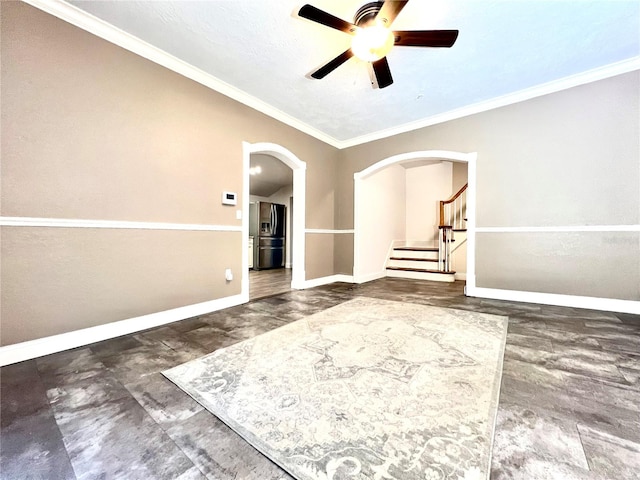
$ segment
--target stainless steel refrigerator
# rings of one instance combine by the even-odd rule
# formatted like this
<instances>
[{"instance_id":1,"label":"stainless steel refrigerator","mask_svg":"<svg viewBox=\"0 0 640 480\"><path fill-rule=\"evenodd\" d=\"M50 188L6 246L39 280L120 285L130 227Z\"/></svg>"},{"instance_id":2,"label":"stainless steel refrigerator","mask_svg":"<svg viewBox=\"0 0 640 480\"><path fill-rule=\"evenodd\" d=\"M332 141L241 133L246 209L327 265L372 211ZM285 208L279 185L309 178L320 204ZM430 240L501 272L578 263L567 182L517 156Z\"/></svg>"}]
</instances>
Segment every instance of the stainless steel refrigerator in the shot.
<instances>
[{"instance_id":1,"label":"stainless steel refrigerator","mask_svg":"<svg viewBox=\"0 0 640 480\"><path fill-rule=\"evenodd\" d=\"M285 205L266 202L256 202L250 204L249 233L254 239L254 269L282 268L285 264L286 209Z\"/></svg>"}]
</instances>

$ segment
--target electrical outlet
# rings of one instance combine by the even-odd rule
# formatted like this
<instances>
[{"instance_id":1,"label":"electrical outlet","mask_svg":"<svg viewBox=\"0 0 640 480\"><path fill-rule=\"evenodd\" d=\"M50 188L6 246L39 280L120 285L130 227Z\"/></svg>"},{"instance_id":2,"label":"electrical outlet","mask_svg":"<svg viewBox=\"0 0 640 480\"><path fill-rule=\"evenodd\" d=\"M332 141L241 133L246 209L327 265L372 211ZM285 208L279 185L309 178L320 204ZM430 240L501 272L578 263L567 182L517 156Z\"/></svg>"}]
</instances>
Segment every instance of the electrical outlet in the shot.
<instances>
[{"instance_id":1,"label":"electrical outlet","mask_svg":"<svg viewBox=\"0 0 640 480\"><path fill-rule=\"evenodd\" d=\"M228 268L228 269L225 270L225 277L226 281L232 281L233 279L233 275L232 270Z\"/></svg>"},{"instance_id":2,"label":"electrical outlet","mask_svg":"<svg viewBox=\"0 0 640 480\"><path fill-rule=\"evenodd\" d=\"M242 218L242 210L237 210L236 213L236 219L241 220Z\"/></svg>"}]
</instances>

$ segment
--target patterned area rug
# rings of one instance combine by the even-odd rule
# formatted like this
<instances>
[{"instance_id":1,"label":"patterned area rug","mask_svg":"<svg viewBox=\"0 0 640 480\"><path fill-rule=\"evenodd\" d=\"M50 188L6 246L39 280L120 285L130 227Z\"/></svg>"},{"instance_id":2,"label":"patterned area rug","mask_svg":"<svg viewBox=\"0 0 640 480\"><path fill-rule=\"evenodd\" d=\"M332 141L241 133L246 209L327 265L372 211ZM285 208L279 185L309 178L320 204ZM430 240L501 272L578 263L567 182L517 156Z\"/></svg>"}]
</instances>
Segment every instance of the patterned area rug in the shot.
<instances>
[{"instance_id":1,"label":"patterned area rug","mask_svg":"<svg viewBox=\"0 0 640 480\"><path fill-rule=\"evenodd\" d=\"M486 480L489 475L492 438L496 414L507 325L507 317L366 298L358 298L163 372L167 377L228 425L266 456L300 480L392 479L413 480Z\"/></svg>"}]
</instances>

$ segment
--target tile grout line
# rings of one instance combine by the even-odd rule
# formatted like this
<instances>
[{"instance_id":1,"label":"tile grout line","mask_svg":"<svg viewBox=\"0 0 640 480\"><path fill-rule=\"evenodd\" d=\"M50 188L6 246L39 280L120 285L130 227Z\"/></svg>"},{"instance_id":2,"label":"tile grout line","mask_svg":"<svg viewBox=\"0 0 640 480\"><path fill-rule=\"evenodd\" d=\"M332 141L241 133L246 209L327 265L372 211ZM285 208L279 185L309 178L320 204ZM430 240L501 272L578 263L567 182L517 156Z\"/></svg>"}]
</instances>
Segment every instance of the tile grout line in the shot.
<instances>
[{"instance_id":1,"label":"tile grout line","mask_svg":"<svg viewBox=\"0 0 640 480\"><path fill-rule=\"evenodd\" d=\"M131 397L139 406L143 411L146 417L150 418L152 422L160 428L163 433L170 441L184 456L191 464L193 468L194 467L201 473L204 478L208 478L205 472L197 465L194 462L188 454L178 445L174 439L168 432L163 425L157 422L156 420L138 400L135 396L127 386L128 385L124 383L114 374L113 377L127 392ZM175 350L167 345L168 348L175 351ZM182 473L185 473L192 468L190 468ZM164 344L164 341L158 342Z\"/></svg>"},{"instance_id":2,"label":"tile grout line","mask_svg":"<svg viewBox=\"0 0 640 480\"><path fill-rule=\"evenodd\" d=\"M583 455L584 455L585 461L588 467L588 471L592 472L592 466L586 453L586 451L584 447L584 443L582 437L579 426L581 425L577 422L576 421L575 427L578 434Z\"/></svg>"},{"instance_id":3,"label":"tile grout line","mask_svg":"<svg viewBox=\"0 0 640 480\"><path fill-rule=\"evenodd\" d=\"M39 379L42 385L49 410L52 417L54 421L65 451L65 454L68 460L74 476L76 480L78 479L78 473L72 461L68 450L68 446L57 419L56 416L55 411L51 403L47 394L49 389L46 387L39 368L38 366L37 359L32 359Z\"/></svg>"},{"instance_id":4,"label":"tile grout line","mask_svg":"<svg viewBox=\"0 0 640 480\"><path fill-rule=\"evenodd\" d=\"M112 368L105 366L105 371L109 373L112 378L120 385L143 411L145 416L151 420L154 424L158 426L163 433L170 441L184 456L205 478L207 478L206 474L202 471L175 441L163 427L163 426L156 421L149 413L146 408L142 405L127 386L115 373ZM102 364L102 357L89 348L90 350ZM162 340L157 343L161 343L171 350L176 351L168 346ZM134 348L139 348L137 347L133 347L125 350L124 351ZM117 353L112 353L113 355Z\"/></svg>"}]
</instances>

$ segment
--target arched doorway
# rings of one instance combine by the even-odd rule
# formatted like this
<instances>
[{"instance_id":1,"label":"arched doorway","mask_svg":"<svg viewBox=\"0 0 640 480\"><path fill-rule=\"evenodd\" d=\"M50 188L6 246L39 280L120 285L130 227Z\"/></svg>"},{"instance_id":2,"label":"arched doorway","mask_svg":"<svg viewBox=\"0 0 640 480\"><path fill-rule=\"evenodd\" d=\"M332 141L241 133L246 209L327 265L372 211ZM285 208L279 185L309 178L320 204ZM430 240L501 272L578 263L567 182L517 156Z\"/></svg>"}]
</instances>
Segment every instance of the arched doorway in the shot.
<instances>
[{"instance_id":1,"label":"arched doorway","mask_svg":"<svg viewBox=\"0 0 640 480\"><path fill-rule=\"evenodd\" d=\"M466 281L467 289L475 289L475 210L476 188L476 164L477 154L435 150L410 152L392 156L382 160L359 172L354 173L354 265L353 269L354 281L358 283L370 280L363 264L362 254L367 238L363 233L367 212L363 197L363 182L373 175L389 167L405 163L414 162L419 159L427 160L431 159L458 162L468 162L467 216L467 268Z\"/></svg>"},{"instance_id":2,"label":"arched doorway","mask_svg":"<svg viewBox=\"0 0 640 480\"><path fill-rule=\"evenodd\" d=\"M249 176L250 158L252 154L260 154L269 155L278 159L293 170L293 213L292 244L292 276L291 287L297 289L303 288L305 280L305 197L306 175L306 163L302 161L290 151L279 145L271 143L253 143L243 142L243 203L242 207L243 215L242 227L243 237L243 252L247 252L249 233L249 188L250 180ZM242 297L248 302L249 296L249 272L247 255L243 255Z\"/></svg>"}]
</instances>

